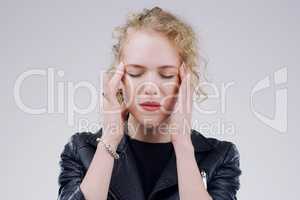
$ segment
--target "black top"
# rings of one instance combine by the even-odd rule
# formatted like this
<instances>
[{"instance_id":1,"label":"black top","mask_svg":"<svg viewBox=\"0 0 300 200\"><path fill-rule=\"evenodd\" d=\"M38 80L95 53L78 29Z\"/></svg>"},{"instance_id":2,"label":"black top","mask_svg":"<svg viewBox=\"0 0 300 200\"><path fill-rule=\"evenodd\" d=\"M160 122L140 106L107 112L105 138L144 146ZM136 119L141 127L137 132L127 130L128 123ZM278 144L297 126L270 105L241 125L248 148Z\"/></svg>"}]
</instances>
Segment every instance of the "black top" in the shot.
<instances>
[{"instance_id":1,"label":"black top","mask_svg":"<svg viewBox=\"0 0 300 200\"><path fill-rule=\"evenodd\" d=\"M129 137L129 143L133 151L134 156L136 160L137 166L141 179L146 199L151 192L156 182L160 176L167 163L170 158L173 150L174 151L172 142L160 143L151 143L142 141Z\"/></svg>"}]
</instances>

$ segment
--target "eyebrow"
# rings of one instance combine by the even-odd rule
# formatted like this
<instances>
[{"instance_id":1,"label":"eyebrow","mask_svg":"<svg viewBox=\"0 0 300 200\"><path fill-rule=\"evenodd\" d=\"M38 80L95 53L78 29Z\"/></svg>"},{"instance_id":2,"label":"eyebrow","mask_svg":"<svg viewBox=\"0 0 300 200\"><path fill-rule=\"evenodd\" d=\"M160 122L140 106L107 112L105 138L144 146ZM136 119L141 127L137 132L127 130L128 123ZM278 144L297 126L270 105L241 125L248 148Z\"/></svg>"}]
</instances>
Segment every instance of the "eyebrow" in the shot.
<instances>
[{"instance_id":1,"label":"eyebrow","mask_svg":"<svg viewBox=\"0 0 300 200\"><path fill-rule=\"evenodd\" d=\"M127 64L124 66L130 66L138 68L143 68L141 69L147 68L145 66L137 64ZM160 69L172 68L176 68L176 66L172 65L164 65L157 67Z\"/></svg>"}]
</instances>

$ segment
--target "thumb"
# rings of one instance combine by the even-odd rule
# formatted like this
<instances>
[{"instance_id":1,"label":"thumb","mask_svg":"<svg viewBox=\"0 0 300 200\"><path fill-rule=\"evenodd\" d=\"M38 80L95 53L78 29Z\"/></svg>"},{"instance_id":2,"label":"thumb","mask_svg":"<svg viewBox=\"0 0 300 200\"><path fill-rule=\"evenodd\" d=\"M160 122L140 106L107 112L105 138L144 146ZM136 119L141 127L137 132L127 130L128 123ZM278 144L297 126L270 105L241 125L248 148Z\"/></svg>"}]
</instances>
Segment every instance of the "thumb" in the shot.
<instances>
[{"instance_id":1,"label":"thumb","mask_svg":"<svg viewBox=\"0 0 300 200\"><path fill-rule=\"evenodd\" d=\"M121 114L123 121L126 121L128 119L129 115L129 111L127 107L126 108L125 104L124 102L121 106L122 110L121 109Z\"/></svg>"},{"instance_id":2,"label":"thumb","mask_svg":"<svg viewBox=\"0 0 300 200\"><path fill-rule=\"evenodd\" d=\"M120 104L121 115L124 121L128 119L129 111L126 99L124 95L122 95L122 100Z\"/></svg>"}]
</instances>

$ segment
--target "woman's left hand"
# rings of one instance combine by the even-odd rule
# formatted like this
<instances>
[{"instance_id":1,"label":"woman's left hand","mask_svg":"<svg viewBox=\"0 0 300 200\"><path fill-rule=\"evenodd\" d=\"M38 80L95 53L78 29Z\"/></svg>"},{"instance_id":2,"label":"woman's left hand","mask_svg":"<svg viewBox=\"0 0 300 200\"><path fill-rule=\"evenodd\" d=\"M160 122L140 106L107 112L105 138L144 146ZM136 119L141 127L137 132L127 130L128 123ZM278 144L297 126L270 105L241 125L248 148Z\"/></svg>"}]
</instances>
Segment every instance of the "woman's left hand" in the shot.
<instances>
[{"instance_id":1,"label":"woman's left hand","mask_svg":"<svg viewBox=\"0 0 300 200\"><path fill-rule=\"evenodd\" d=\"M187 145L187 146L192 145L191 138L191 128L192 108L192 104L193 90L191 84L191 73L189 69L188 70L186 66L183 62L179 69L179 74L181 82L177 96L177 100L173 111L169 117L168 122L170 132L171 136L171 141L174 146L178 146Z\"/></svg>"}]
</instances>

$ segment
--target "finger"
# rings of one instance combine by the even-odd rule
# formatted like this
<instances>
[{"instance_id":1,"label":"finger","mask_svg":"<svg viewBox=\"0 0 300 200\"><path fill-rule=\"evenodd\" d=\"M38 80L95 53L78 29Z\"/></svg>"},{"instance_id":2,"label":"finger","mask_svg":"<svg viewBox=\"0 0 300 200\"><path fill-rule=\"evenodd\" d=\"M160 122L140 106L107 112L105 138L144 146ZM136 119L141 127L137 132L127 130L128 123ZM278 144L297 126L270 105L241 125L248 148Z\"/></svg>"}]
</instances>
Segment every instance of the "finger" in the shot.
<instances>
[{"instance_id":1,"label":"finger","mask_svg":"<svg viewBox=\"0 0 300 200\"><path fill-rule=\"evenodd\" d=\"M129 112L129 110L126 104L124 102L120 105L121 109L121 114L123 119L126 120L128 119L126 119Z\"/></svg>"},{"instance_id":2,"label":"finger","mask_svg":"<svg viewBox=\"0 0 300 200\"><path fill-rule=\"evenodd\" d=\"M179 73L180 83L181 84L183 77L182 69L184 66L184 62L180 65L179 69Z\"/></svg>"},{"instance_id":3,"label":"finger","mask_svg":"<svg viewBox=\"0 0 300 200\"><path fill-rule=\"evenodd\" d=\"M180 75L182 82L184 81L185 77L185 69L186 67L184 62L183 62L180 69Z\"/></svg>"},{"instance_id":4,"label":"finger","mask_svg":"<svg viewBox=\"0 0 300 200\"><path fill-rule=\"evenodd\" d=\"M110 77L109 73L111 72L105 72L103 73L102 86L102 90L105 96L103 96L105 100L106 99L109 100L110 98L110 92L111 94L110 88L108 84L110 78L108 77Z\"/></svg>"},{"instance_id":5,"label":"finger","mask_svg":"<svg viewBox=\"0 0 300 200\"><path fill-rule=\"evenodd\" d=\"M183 111L189 113L191 112L191 104L192 106L191 98L192 100L191 94L192 96L190 81L190 75L189 71L186 66L185 63L183 63L181 69L180 74L181 72L182 82L180 88L180 93L179 91L180 99L179 97L182 110L183 113Z\"/></svg>"},{"instance_id":6,"label":"finger","mask_svg":"<svg viewBox=\"0 0 300 200\"><path fill-rule=\"evenodd\" d=\"M106 85L108 80L109 80L107 72L103 72L102 75L102 83L101 90L102 88L101 97L103 100L109 100L107 99L108 97L108 91Z\"/></svg>"},{"instance_id":7,"label":"finger","mask_svg":"<svg viewBox=\"0 0 300 200\"><path fill-rule=\"evenodd\" d=\"M123 62L119 62L121 63L118 65L116 70L113 76L110 81L111 84L113 89L117 89L118 86L124 74L124 66Z\"/></svg>"},{"instance_id":8,"label":"finger","mask_svg":"<svg viewBox=\"0 0 300 200\"><path fill-rule=\"evenodd\" d=\"M184 88L185 86L184 92L184 96L185 96L187 101L185 105L186 105L186 111L187 113L191 113L192 112L192 108L193 100L192 102L193 97L193 93L191 81L192 81L191 78L191 70L189 68L185 67L184 74L185 72L185 81Z\"/></svg>"},{"instance_id":9,"label":"finger","mask_svg":"<svg viewBox=\"0 0 300 200\"><path fill-rule=\"evenodd\" d=\"M184 63L181 65L180 73L181 81L182 79L181 83L179 91L180 91L180 95L182 96L186 95L185 90L186 92L187 82L186 69L185 69L186 67Z\"/></svg>"},{"instance_id":10,"label":"finger","mask_svg":"<svg viewBox=\"0 0 300 200\"><path fill-rule=\"evenodd\" d=\"M101 88L102 92L101 93L103 99L105 96L103 94L107 95L107 91L106 88L108 87L105 87L108 80L108 77L107 72L103 71L105 72L101 72L102 74L101 73L102 77L102 83Z\"/></svg>"},{"instance_id":11,"label":"finger","mask_svg":"<svg viewBox=\"0 0 300 200\"><path fill-rule=\"evenodd\" d=\"M180 113L183 113L183 100L185 88L185 84L184 69L184 63L180 66L179 73L181 81L180 86L179 84L179 89L177 99L177 105L176 105Z\"/></svg>"}]
</instances>

